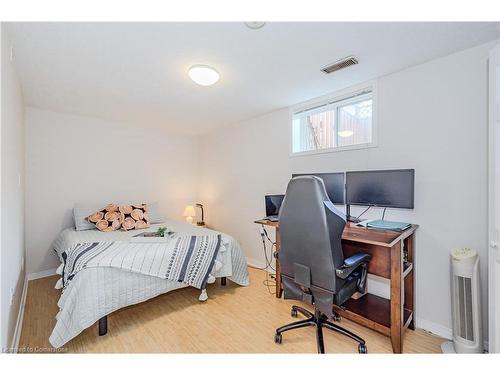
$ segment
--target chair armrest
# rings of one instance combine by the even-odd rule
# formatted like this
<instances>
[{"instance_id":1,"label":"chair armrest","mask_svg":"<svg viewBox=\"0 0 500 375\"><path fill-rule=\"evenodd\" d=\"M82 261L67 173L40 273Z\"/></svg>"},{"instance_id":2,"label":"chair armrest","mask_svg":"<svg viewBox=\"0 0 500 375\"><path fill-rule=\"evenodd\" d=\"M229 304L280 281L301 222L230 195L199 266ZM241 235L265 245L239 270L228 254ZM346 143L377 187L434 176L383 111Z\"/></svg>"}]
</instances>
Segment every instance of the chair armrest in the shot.
<instances>
[{"instance_id":1,"label":"chair armrest","mask_svg":"<svg viewBox=\"0 0 500 375\"><path fill-rule=\"evenodd\" d=\"M344 264L336 270L336 274L338 278L344 279L348 277L357 267L363 264L367 264L372 256L364 253L357 253L344 260Z\"/></svg>"},{"instance_id":2,"label":"chair armrest","mask_svg":"<svg viewBox=\"0 0 500 375\"><path fill-rule=\"evenodd\" d=\"M362 263L366 263L370 260L371 256L371 255L363 253L357 253L344 260L344 265L342 266L352 267L356 267L360 264Z\"/></svg>"}]
</instances>

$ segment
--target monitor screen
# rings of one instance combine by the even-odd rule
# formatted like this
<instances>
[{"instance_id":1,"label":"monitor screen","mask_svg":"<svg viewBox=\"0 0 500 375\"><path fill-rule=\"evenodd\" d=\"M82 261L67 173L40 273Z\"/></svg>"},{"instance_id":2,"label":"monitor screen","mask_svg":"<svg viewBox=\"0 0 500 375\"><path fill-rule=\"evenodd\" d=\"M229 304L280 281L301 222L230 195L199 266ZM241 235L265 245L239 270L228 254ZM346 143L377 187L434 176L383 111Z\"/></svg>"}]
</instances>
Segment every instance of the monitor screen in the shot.
<instances>
[{"instance_id":1,"label":"monitor screen","mask_svg":"<svg viewBox=\"0 0 500 375\"><path fill-rule=\"evenodd\" d=\"M283 200L284 199L284 195L266 195L265 198L266 212L266 216L277 216L279 213L280 208Z\"/></svg>"},{"instance_id":2,"label":"monitor screen","mask_svg":"<svg viewBox=\"0 0 500 375\"><path fill-rule=\"evenodd\" d=\"M344 178L344 173L303 173L301 174L293 174L291 178L298 176L314 176L318 177L322 179L324 183L326 191L329 197L331 202L335 204L344 204L344 185L345 187Z\"/></svg>"},{"instance_id":3,"label":"monitor screen","mask_svg":"<svg viewBox=\"0 0 500 375\"><path fill-rule=\"evenodd\" d=\"M381 206L385 207L414 209L414 169L405 169L403 170L356 171L354 172L346 172L346 203L350 205Z\"/></svg>"}]
</instances>

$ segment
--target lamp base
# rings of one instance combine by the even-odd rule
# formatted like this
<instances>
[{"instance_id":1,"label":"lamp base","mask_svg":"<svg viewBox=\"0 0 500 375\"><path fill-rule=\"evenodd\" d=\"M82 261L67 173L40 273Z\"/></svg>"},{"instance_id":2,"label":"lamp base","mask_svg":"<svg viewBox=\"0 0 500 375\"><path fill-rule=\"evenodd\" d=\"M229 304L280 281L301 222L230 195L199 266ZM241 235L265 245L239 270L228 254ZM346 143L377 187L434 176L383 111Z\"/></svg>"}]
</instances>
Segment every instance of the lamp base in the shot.
<instances>
[{"instance_id":1,"label":"lamp base","mask_svg":"<svg viewBox=\"0 0 500 375\"><path fill-rule=\"evenodd\" d=\"M187 216L186 219L186 221L188 224L192 224L193 222L193 217L189 216Z\"/></svg>"}]
</instances>

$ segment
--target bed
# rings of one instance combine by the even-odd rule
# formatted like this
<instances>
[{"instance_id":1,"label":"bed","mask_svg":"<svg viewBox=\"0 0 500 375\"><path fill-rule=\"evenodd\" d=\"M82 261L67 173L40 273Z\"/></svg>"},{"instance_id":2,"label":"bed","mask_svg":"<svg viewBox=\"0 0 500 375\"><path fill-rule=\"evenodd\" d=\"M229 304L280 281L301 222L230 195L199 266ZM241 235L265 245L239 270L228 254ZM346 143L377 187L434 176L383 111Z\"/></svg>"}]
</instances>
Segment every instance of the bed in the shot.
<instances>
[{"instance_id":1,"label":"bed","mask_svg":"<svg viewBox=\"0 0 500 375\"><path fill-rule=\"evenodd\" d=\"M105 333L107 315L123 307L139 303L173 290L188 287L185 283L111 267L91 267L80 270L64 288L58 303L59 311L56 317L56 323L49 340L53 347L59 348L99 320L100 333ZM230 280L242 286L249 286L249 277L245 258L237 241L227 235L220 233L221 243L210 276ZM132 242L135 235L146 230L103 232L96 230L76 231L73 227L61 232L54 244L54 249L62 263L65 250L76 244L116 241L122 243ZM178 234L193 235L199 236L219 233L212 230L198 227L178 221L168 220L163 223L153 225L146 231L154 231L160 227L166 226Z\"/></svg>"}]
</instances>

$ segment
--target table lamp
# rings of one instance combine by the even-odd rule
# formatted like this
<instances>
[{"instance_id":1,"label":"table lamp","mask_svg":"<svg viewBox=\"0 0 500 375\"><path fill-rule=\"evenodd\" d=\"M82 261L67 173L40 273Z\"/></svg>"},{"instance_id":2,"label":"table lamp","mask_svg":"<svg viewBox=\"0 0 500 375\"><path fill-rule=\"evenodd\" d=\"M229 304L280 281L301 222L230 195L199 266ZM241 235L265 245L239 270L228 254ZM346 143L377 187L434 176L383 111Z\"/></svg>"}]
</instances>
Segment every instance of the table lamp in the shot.
<instances>
[{"instance_id":1,"label":"table lamp","mask_svg":"<svg viewBox=\"0 0 500 375\"><path fill-rule=\"evenodd\" d=\"M193 206L189 205L185 207L184 214L183 216L186 217L186 222L190 224L194 223L193 222L193 217L196 216L195 210Z\"/></svg>"},{"instance_id":2,"label":"table lamp","mask_svg":"<svg viewBox=\"0 0 500 375\"><path fill-rule=\"evenodd\" d=\"M204 219L204 209L202 204L198 203L197 202L196 207L197 207L201 209L201 221L198 221L197 224L199 226L205 226Z\"/></svg>"}]
</instances>

